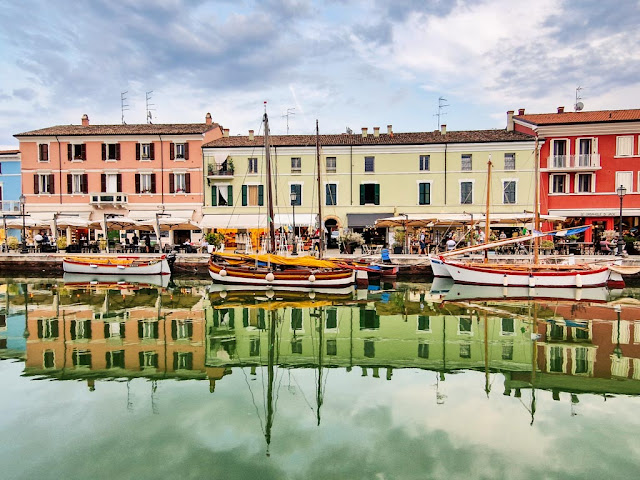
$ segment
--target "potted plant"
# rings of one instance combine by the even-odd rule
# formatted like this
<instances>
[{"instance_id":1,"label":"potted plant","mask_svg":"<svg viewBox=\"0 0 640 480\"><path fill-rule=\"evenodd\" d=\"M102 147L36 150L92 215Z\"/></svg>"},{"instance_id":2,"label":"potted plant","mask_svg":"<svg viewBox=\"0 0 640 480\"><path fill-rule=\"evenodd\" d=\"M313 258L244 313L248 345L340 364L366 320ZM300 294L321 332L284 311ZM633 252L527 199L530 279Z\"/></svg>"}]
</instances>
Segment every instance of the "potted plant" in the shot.
<instances>
[{"instance_id":1,"label":"potted plant","mask_svg":"<svg viewBox=\"0 0 640 480\"><path fill-rule=\"evenodd\" d=\"M402 254L404 249L404 244L406 233L404 229L396 228L394 234L395 240L393 244L393 254Z\"/></svg>"},{"instance_id":2,"label":"potted plant","mask_svg":"<svg viewBox=\"0 0 640 480\"><path fill-rule=\"evenodd\" d=\"M551 252L554 248L554 242L551 240L542 240L540 244L540 248L547 254L550 254Z\"/></svg>"},{"instance_id":3,"label":"potted plant","mask_svg":"<svg viewBox=\"0 0 640 480\"><path fill-rule=\"evenodd\" d=\"M363 237L360 233L349 231L339 237L340 244L343 245L344 253L350 254L354 252L356 247L361 245L365 243Z\"/></svg>"},{"instance_id":4,"label":"potted plant","mask_svg":"<svg viewBox=\"0 0 640 480\"><path fill-rule=\"evenodd\" d=\"M64 253L66 252L67 244L67 238L64 236L59 236L56 241L57 247L59 252Z\"/></svg>"},{"instance_id":5,"label":"potted plant","mask_svg":"<svg viewBox=\"0 0 640 480\"><path fill-rule=\"evenodd\" d=\"M209 232L204 235L205 240L208 244L208 253L212 253L214 250L218 250L222 246L224 246L224 241L225 239L222 233Z\"/></svg>"},{"instance_id":6,"label":"potted plant","mask_svg":"<svg viewBox=\"0 0 640 480\"><path fill-rule=\"evenodd\" d=\"M233 159L229 158L227 161L227 170L231 176L234 172L234 164Z\"/></svg>"},{"instance_id":7,"label":"potted plant","mask_svg":"<svg viewBox=\"0 0 640 480\"><path fill-rule=\"evenodd\" d=\"M18 237L10 236L7 239L7 244L9 249L12 250L17 250L18 246L19 246L19 242L17 238Z\"/></svg>"}]
</instances>

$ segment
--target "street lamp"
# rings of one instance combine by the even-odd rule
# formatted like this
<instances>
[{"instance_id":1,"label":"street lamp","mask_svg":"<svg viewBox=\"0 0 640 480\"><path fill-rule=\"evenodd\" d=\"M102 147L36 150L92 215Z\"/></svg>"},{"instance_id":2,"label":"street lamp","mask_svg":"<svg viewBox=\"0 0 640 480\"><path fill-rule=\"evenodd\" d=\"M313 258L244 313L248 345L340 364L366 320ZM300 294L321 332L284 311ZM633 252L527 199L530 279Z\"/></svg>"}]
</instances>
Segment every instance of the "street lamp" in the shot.
<instances>
[{"instance_id":1,"label":"street lamp","mask_svg":"<svg viewBox=\"0 0 640 480\"><path fill-rule=\"evenodd\" d=\"M26 198L24 194L19 195L19 202L21 211L22 219L22 246L21 253L27 253L26 242L26 235L25 212L25 208Z\"/></svg>"},{"instance_id":2,"label":"street lamp","mask_svg":"<svg viewBox=\"0 0 640 480\"><path fill-rule=\"evenodd\" d=\"M621 306L619 305L615 305L614 308L615 313L616 311L617 317L617 342L616 346L613 350L613 353L616 354L616 355L619 360L622 356L622 350L620 346L620 334L621 312Z\"/></svg>"},{"instance_id":3,"label":"street lamp","mask_svg":"<svg viewBox=\"0 0 640 480\"><path fill-rule=\"evenodd\" d=\"M624 185L620 185L616 191L620 199L620 207L619 228L618 245L618 250L617 255L622 255L624 243L625 243L622 236L622 219L623 199L627 192L627 190Z\"/></svg>"},{"instance_id":4,"label":"street lamp","mask_svg":"<svg viewBox=\"0 0 640 480\"><path fill-rule=\"evenodd\" d=\"M298 197L297 192L293 191L290 194L290 198L293 211L293 238L292 255L298 255L297 248L297 241L295 221L295 205L297 202Z\"/></svg>"}]
</instances>

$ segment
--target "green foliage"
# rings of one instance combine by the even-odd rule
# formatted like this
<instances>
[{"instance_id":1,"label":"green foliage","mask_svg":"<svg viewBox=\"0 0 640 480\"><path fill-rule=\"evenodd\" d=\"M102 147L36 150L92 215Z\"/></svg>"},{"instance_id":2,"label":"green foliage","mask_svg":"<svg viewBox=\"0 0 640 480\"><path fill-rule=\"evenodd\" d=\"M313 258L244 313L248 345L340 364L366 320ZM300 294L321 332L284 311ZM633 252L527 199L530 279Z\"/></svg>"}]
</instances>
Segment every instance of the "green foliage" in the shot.
<instances>
[{"instance_id":1,"label":"green foliage","mask_svg":"<svg viewBox=\"0 0 640 480\"><path fill-rule=\"evenodd\" d=\"M64 236L59 236L56 241L58 249L61 250L66 249L67 245L67 238Z\"/></svg>"},{"instance_id":2,"label":"green foliage","mask_svg":"<svg viewBox=\"0 0 640 480\"><path fill-rule=\"evenodd\" d=\"M7 239L7 244L9 249L11 250L15 250L18 248L19 244L19 242L17 238L13 236L9 236Z\"/></svg>"},{"instance_id":3,"label":"green foliage","mask_svg":"<svg viewBox=\"0 0 640 480\"><path fill-rule=\"evenodd\" d=\"M220 233L209 232L204 235L204 237L208 244L211 245L215 246L217 248L221 246L224 242L224 234Z\"/></svg>"},{"instance_id":4,"label":"green foliage","mask_svg":"<svg viewBox=\"0 0 640 480\"><path fill-rule=\"evenodd\" d=\"M554 248L554 242L551 240L542 240L540 244L540 247L545 250L550 250Z\"/></svg>"}]
</instances>

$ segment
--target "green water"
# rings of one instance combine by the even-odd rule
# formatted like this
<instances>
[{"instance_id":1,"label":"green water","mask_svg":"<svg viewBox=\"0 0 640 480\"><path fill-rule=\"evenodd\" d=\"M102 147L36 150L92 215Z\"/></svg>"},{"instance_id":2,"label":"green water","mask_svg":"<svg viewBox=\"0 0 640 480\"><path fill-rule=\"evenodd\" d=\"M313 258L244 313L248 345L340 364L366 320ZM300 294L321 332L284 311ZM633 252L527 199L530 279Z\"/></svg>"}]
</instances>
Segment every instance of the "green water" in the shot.
<instances>
[{"instance_id":1,"label":"green water","mask_svg":"<svg viewBox=\"0 0 640 480\"><path fill-rule=\"evenodd\" d=\"M9 479L162 478L278 479L571 478L636 478L640 461L640 416L640 307L636 307L636 291L585 293L568 292L564 297L592 297L592 301L512 300L507 297L447 301L429 284L396 285L382 291L333 295L281 292L208 292L208 282L184 282L166 287L71 285L53 279L1 285L0 290L0 387L1 477Z\"/></svg>"}]
</instances>

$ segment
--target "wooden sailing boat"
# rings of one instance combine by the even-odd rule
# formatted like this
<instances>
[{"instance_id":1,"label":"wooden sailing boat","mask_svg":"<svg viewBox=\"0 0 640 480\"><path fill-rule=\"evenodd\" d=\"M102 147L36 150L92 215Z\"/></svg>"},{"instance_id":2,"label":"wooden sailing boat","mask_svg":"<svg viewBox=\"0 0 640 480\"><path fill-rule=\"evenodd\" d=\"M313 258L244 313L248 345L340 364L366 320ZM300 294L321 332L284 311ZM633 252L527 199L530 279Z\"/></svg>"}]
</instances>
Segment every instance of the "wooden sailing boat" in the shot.
<instances>
[{"instance_id":1,"label":"wooden sailing boat","mask_svg":"<svg viewBox=\"0 0 640 480\"><path fill-rule=\"evenodd\" d=\"M355 283L355 273L353 269L332 261L322 260L323 244L321 234L319 246L319 259L310 256L293 258L275 255L275 235L269 131L268 117L266 111L263 116L264 128L264 140L268 203L269 253L262 255L227 255L213 253L209 261L209 272L214 282L246 286L262 286L286 288L294 287L313 288L342 288ZM316 155L318 164L319 220L322 224L320 182L320 151L318 125L316 120Z\"/></svg>"},{"instance_id":2,"label":"wooden sailing boat","mask_svg":"<svg viewBox=\"0 0 640 480\"><path fill-rule=\"evenodd\" d=\"M530 287L598 287L613 283L616 287L624 286L624 282L619 274L614 272L608 268L615 262L611 261L589 263L555 264L541 263L539 257L539 240L544 234L540 233L539 186L538 140L536 136L535 153L535 185L534 214L535 222L533 235L511 239L510 243L521 242L533 239L534 243L534 255L532 263L526 264L488 263L486 253L484 262L462 262L449 259L444 254L440 256L440 260L456 283L480 285L521 286ZM486 251L501 242L495 242L487 244L458 250L457 254L481 250ZM488 235L489 223L489 192L487 198L486 230ZM610 279L615 281L610 283Z\"/></svg>"}]
</instances>

